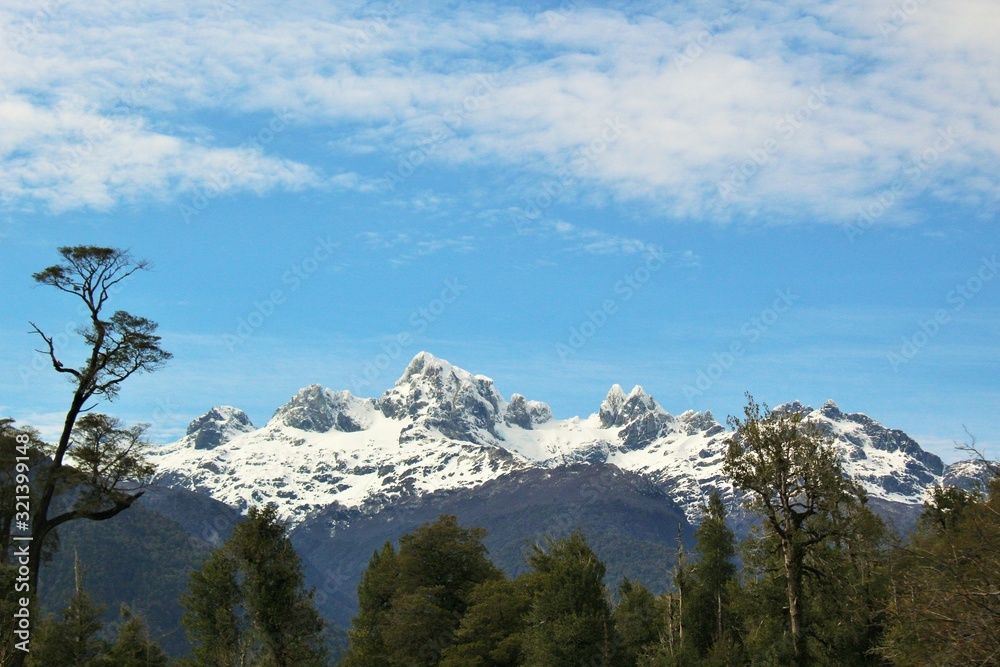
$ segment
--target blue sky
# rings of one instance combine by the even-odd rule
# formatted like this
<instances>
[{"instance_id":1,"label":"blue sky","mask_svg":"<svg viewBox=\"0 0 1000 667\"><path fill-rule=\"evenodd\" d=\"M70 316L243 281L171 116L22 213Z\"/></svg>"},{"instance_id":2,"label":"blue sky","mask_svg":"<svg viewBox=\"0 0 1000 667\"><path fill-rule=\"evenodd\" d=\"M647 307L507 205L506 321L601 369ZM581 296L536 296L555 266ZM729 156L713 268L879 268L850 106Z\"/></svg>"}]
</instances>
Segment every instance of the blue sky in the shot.
<instances>
[{"instance_id":1,"label":"blue sky","mask_svg":"<svg viewBox=\"0 0 1000 667\"><path fill-rule=\"evenodd\" d=\"M740 411L745 390L772 405L795 399L818 406L827 399L905 431L950 461L965 424L994 455L998 441L1000 280L994 280L1000 183L1000 49L993 33L1000 11L994 2L692 3L361 3L175 2L30 3L0 2L0 272L7 295L0 331L0 411L52 433L69 388L34 359L28 319L51 331L71 330L81 316L64 295L33 286L29 274L56 261L56 246L87 243L127 247L156 265L117 294L114 306L154 318L174 359L164 371L134 380L108 412L151 424L156 441L171 440L212 404L235 404L260 425L300 387L314 382L372 397L387 389L421 349L493 378L501 392L548 401L559 418L593 413L612 383L643 385L670 412L711 409L718 418Z\"/></svg>"}]
</instances>

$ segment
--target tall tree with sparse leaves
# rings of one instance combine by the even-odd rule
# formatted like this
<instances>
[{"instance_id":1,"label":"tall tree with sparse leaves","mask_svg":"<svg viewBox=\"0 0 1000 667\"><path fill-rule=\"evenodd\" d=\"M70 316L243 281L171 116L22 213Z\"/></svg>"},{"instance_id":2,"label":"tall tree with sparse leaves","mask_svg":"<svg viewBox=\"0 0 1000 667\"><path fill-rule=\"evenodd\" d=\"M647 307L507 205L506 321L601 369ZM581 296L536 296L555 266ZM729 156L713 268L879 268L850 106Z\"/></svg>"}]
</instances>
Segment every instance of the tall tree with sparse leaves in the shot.
<instances>
[{"instance_id":1,"label":"tall tree with sparse leaves","mask_svg":"<svg viewBox=\"0 0 1000 667\"><path fill-rule=\"evenodd\" d=\"M77 519L107 520L128 508L142 495L142 487L151 470L142 458L142 428L126 428L116 419L88 413L102 400L114 401L123 385L132 376L158 369L172 356L161 348L156 322L120 310L108 315L105 308L118 287L134 273L151 268L148 261L135 259L127 250L92 246L59 247L62 262L32 275L37 284L53 287L80 300L87 322L76 330L85 348L84 360L77 366L67 363L54 337L32 321L32 331L43 343L39 352L46 356L53 369L71 382L72 394L59 437L46 463L35 468L33 482L37 496L32 504L30 524L29 581L33 595L38 589L38 577L47 538L58 526ZM17 652L10 663L16 667L23 664L25 653Z\"/></svg>"}]
</instances>

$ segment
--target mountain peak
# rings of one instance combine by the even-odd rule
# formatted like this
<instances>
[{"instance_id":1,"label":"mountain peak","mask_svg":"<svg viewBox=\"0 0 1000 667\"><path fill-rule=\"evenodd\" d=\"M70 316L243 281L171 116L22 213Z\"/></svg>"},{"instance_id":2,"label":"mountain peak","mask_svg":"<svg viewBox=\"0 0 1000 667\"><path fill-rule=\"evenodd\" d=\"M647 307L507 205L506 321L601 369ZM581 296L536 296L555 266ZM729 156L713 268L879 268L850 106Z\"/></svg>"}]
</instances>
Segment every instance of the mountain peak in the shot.
<instances>
[{"instance_id":1,"label":"mountain peak","mask_svg":"<svg viewBox=\"0 0 1000 667\"><path fill-rule=\"evenodd\" d=\"M518 426L525 429L532 429L534 425L547 422L552 418L551 411L547 404L537 401L529 401L521 394L513 393L504 413L504 422L509 426Z\"/></svg>"},{"instance_id":2,"label":"mountain peak","mask_svg":"<svg viewBox=\"0 0 1000 667\"><path fill-rule=\"evenodd\" d=\"M345 390L335 392L324 388L319 384L311 384L301 389L284 405L277 409L269 424L280 423L300 430L323 433L333 430L348 432L364 430L370 422L370 414L374 405L372 399L360 399Z\"/></svg>"},{"instance_id":3,"label":"mountain peak","mask_svg":"<svg viewBox=\"0 0 1000 667\"><path fill-rule=\"evenodd\" d=\"M647 414L660 414L668 416L657 403L654 398L645 392L641 386L637 385L626 395L620 385L614 384L609 391L599 410L599 417L603 427L608 428L625 425Z\"/></svg>"},{"instance_id":4,"label":"mountain peak","mask_svg":"<svg viewBox=\"0 0 1000 667\"><path fill-rule=\"evenodd\" d=\"M843 414L834 400L830 399L825 401L820 411L821 412L832 419L842 418Z\"/></svg>"},{"instance_id":5,"label":"mountain peak","mask_svg":"<svg viewBox=\"0 0 1000 667\"><path fill-rule=\"evenodd\" d=\"M449 438L474 442L496 439L495 425L501 420L506 402L494 387L491 379L481 375L475 375L427 352L420 352L412 360L401 378L378 401L379 408L388 417L396 419L410 418L426 427L432 428Z\"/></svg>"},{"instance_id":6,"label":"mountain peak","mask_svg":"<svg viewBox=\"0 0 1000 667\"><path fill-rule=\"evenodd\" d=\"M231 406L214 406L207 413L191 421L185 435L192 440L195 449L212 449L228 441L237 435L255 430L247 414L243 411Z\"/></svg>"}]
</instances>

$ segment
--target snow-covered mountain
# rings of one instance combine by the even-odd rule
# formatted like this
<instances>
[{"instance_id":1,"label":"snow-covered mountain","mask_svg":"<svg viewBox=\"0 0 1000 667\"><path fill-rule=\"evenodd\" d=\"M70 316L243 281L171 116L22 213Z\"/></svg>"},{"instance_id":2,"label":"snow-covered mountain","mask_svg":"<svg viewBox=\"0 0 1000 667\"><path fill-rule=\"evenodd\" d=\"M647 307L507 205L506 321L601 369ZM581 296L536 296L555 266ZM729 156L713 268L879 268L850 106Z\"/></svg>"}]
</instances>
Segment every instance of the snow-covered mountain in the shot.
<instances>
[{"instance_id":1,"label":"snow-covered mountain","mask_svg":"<svg viewBox=\"0 0 1000 667\"><path fill-rule=\"evenodd\" d=\"M707 495L714 489L731 494L721 470L728 430L707 411L671 415L638 385L628 393L614 384L597 412L586 418L553 419L548 405L514 393L507 402L487 377L472 374L423 351L412 360L395 386L375 400L311 385L297 392L261 429L254 428L244 412L230 407L216 407L192 422L184 439L153 450L160 484L198 490L241 510L252 504L275 502L283 518L295 524L329 505L376 510L399 499L445 489L472 488L510 472L535 467L549 468L583 462L600 462L645 475L675 498L690 519L696 520ZM913 505L921 503L928 489L946 479L949 472L938 457L925 451L902 431L889 429L863 414L842 412L831 400L818 410L793 402L777 408L803 410L831 436L844 457L845 469L862 483L871 497ZM953 466L953 477L965 474Z\"/></svg>"}]
</instances>

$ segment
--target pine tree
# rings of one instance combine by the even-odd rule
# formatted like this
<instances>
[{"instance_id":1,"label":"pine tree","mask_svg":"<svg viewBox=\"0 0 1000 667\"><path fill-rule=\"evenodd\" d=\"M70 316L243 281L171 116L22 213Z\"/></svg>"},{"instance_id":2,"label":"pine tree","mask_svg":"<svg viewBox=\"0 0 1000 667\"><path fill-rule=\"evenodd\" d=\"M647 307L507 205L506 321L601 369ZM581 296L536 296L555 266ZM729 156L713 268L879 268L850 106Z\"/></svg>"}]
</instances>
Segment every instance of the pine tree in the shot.
<instances>
[{"instance_id":1,"label":"pine tree","mask_svg":"<svg viewBox=\"0 0 1000 667\"><path fill-rule=\"evenodd\" d=\"M192 644L192 664L202 667L217 667L245 664L249 650L248 642L249 628L242 606L242 594L237 581L237 565L226 546L213 551L204 561L201 570L192 572L189 592L182 597L182 604L186 610L182 620Z\"/></svg>"},{"instance_id":2,"label":"pine tree","mask_svg":"<svg viewBox=\"0 0 1000 667\"><path fill-rule=\"evenodd\" d=\"M614 625L617 635L617 659L616 664L622 667L636 667L640 658L654 653L659 646L659 631L655 597L642 583L624 577L618 589L619 601L613 612Z\"/></svg>"},{"instance_id":3,"label":"pine tree","mask_svg":"<svg viewBox=\"0 0 1000 667\"><path fill-rule=\"evenodd\" d=\"M119 628L117 639L101 663L111 667L166 667L169 661L167 656L155 641L150 638L148 626L142 616L136 614L126 605L122 605L120 611L122 623Z\"/></svg>"},{"instance_id":4,"label":"pine tree","mask_svg":"<svg viewBox=\"0 0 1000 667\"><path fill-rule=\"evenodd\" d=\"M734 561L736 551L735 536L726 524L726 510L718 492L713 491L703 512L702 520L696 531L695 561L691 569L688 586L688 603L685 608L685 624L688 641L698 655L706 655L717 642L724 642L730 647L732 642L732 595L735 587L737 570Z\"/></svg>"},{"instance_id":5,"label":"pine tree","mask_svg":"<svg viewBox=\"0 0 1000 667\"><path fill-rule=\"evenodd\" d=\"M531 598L524 579L510 580L504 578L488 580L478 585L470 594L468 608L456 632L452 643L443 653L439 667L516 667L522 664L523 649L522 644Z\"/></svg>"},{"instance_id":6,"label":"pine tree","mask_svg":"<svg viewBox=\"0 0 1000 667\"><path fill-rule=\"evenodd\" d=\"M529 667L576 667L585 666L602 667L612 664L614 626L603 582L606 567L591 549L580 531L575 531L570 537L558 541L546 538L545 548L533 544L528 560L533 570L528 579L532 594L532 604L527 621L528 628L525 634L525 665Z\"/></svg>"},{"instance_id":7,"label":"pine tree","mask_svg":"<svg viewBox=\"0 0 1000 667\"><path fill-rule=\"evenodd\" d=\"M214 667L257 663L271 667L313 667L327 664L323 642L323 622L315 608L311 591L304 591L301 563L287 536L285 526L278 521L274 506L262 508L251 507L245 520L237 524L230 539L207 558L201 572L192 573L191 591L181 600L187 610L183 620L194 646L192 653L195 666Z\"/></svg>"},{"instance_id":8,"label":"pine tree","mask_svg":"<svg viewBox=\"0 0 1000 667\"><path fill-rule=\"evenodd\" d=\"M480 583L501 578L503 574L488 560L482 540L486 532L477 528L467 529L460 526L454 516L442 515L437 521L425 524L411 533L400 538L398 552L388 545L374 555L359 587L359 615L352 621L349 650L342 663L350 667L391 666L419 667L426 665L436 665L449 645L469 604L471 593Z\"/></svg>"},{"instance_id":9,"label":"pine tree","mask_svg":"<svg viewBox=\"0 0 1000 667\"><path fill-rule=\"evenodd\" d=\"M381 551L375 551L358 587L358 612L352 620L348 635L349 641L349 649L342 661L343 667L379 667L384 664L385 644L382 635L382 622L391 607L394 595L398 586L398 571L395 548L387 541Z\"/></svg>"},{"instance_id":10,"label":"pine tree","mask_svg":"<svg viewBox=\"0 0 1000 667\"><path fill-rule=\"evenodd\" d=\"M74 564L75 576L75 591L68 605L62 612L62 620L56 620L50 617L43 622L38 630L38 635L32 643L32 650L28 655L28 664L34 667L46 667L58 665L62 667L103 667L103 658L109 646L100 636L103 626L100 618L105 608L101 605L94 605L83 585L83 571L77 557Z\"/></svg>"}]
</instances>

